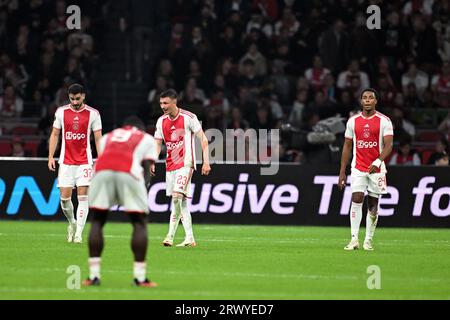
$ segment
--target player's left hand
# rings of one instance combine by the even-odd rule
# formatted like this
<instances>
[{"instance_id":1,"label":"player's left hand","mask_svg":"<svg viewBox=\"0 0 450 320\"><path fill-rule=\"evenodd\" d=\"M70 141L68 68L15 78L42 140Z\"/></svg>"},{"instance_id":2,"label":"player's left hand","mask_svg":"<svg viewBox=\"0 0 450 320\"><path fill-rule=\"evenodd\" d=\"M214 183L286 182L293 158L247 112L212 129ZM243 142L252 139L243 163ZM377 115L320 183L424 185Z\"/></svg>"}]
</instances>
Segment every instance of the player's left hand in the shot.
<instances>
[{"instance_id":1,"label":"player's left hand","mask_svg":"<svg viewBox=\"0 0 450 320\"><path fill-rule=\"evenodd\" d=\"M373 161L369 168L369 174L375 173L380 167L381 165L381 160L379 159L375 159L377 160Z\"/></svg>"},{"instance_id":2,"label":"player's left hand","mask_svg":"<svg viewBox=\"0 0 450 320\"><path fill-rule=\"evenodd\" d=\"M208 163L204 163L202 166L202 170L201 174L204 175L209 175L209 174L211 170L211 168L209 164Z\"/></svg>"}]
</instances>

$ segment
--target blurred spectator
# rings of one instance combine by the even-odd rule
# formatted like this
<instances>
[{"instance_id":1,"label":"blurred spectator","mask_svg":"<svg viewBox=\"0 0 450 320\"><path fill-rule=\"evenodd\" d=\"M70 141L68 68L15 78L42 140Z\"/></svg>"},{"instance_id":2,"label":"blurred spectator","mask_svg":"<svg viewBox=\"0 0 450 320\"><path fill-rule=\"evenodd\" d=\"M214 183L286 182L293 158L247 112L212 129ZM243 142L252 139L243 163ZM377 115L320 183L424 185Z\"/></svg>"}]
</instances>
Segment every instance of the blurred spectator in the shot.
<instances>
[{"instance_id":1,"label":"blurred spectator","mask_svg":"<svg viewBox=\"0 0 450 320\"><path fill-rule=\"evenodd\" d=\"M306 90L302 90L297 92L296 100L294 101L289 118L289 123L290 123L295 127L300 128L302 124L303 120L303 116L306 105L306 104L308 97L308 93Z\"/></svg>"},{"instance_id":2,"label":"blurred spectator","mask_svg":"<svg viewBox=\"0 0 450 320\"><path fill-rule=\"evenodd\" d=\"M254 62L256 75L261 76L263 76L267 74L267 66L266 59L260 52L256 43L251 43L253 44L250 44L246 53L240 60L239 65L239 72L243 74L243 69L244 67L243 62L247 60L250 60Z\"/></svg>"},{"instance_id":3,"label":"blurred spectator","mask_svg":"<svg viewBox=\"0 0 450 320\"><path fill-rule=\"evenodd\" d=\"M357 91L359 96L362 89L370 87L370 82L368 76L365 72L360 70L360 66L358 60L352 60L348 67L348 69L340 73L338 78L337 85L338 89L345 89L352 88ZM359 83L359 88L356 87L353 83L355 78Z\"/></svg>"},{"instance_id":4,"label":"blurred spectator","mask_svg":"<svg viewBox=\"0 0 450 320\"><path fill-rule=\"evenodd\" d=\"M290 84L289 77L285 74L284 67L284 63L279 60L273 60L271 67L271 74L269 80L272 86L273 91L277 96L282 104L288 103L291 94L290 91Z\"/></svg>"},{"instance_id":5,"label":"blurred spectator","mask_svg":"<svg viewBox=\"0 0 450 320\"><path fill-rule=\"evenodd\" d=\"M441 138L436 142L434 151L430 156L427 163L428 164L432 165L435 164L438 159L441 158L443 153L446 154L450 153L449 152L449 144L447 140L443 138Z\"/></svg>"},{"instance_id":6,"label":"blurred spectator","mask_svg":"<svg viewBox=\"0 0 450 320\"><path fill-rule=\"evenodd\" d=\"M422 104L417 91L416 86L414 83L409 83L406 87L406 91L404 97L404 103L405 109L415 108L419 108L423 105Z\"/></svg>"},{"instance_id":7,"label":"blurred spectator","mask_svg":"<svg viewBox=\"0 0 450 320\"><path fill-rule=\"evenodd\" d=\"M406 52L406 47L407 41L406 37L407 33L404 27L400 22L400 14L394 10L387 15L387 25L381 29L382 35L382 40L381 44L385 44L384 45L382 52L388 57L391 67L395 67L396 61L398 61L404 57Z\"/></svg>"},{"instance_id":8,"label":"blurred spectator","mask_svg":"<svg viewBox=\"0 0 450 320\"><path fill-rule=\"evenodd\" d=\"M428 75L424 72L418 69L416 63L412 62L413 63L410 63L408 67L408 71L402 75L402 80L401 80L403 92L406 96L408 90L407 89L408 84L413 83L415 84L419 97L420 95L421 97L424 91L428 86L429 82Z\"/></svg>"},{"instance_id":9,"label":"blurred spectator","mask_svg":"<svg viewBox=\"0 0 450 320\"><path fill-rule=\"evenodd\" d=\"M409 140L405 140L400 142L397 152L396 150L389 161L389 165L412 165L417 166L421 164L421 161L419 155L415 151L411 149L411 143Z\"/></svg>"},{"instance_id":10,"label":"blurred spectator","mask_svg":"<svg viewBox=\"0 0 450 320\"><path fill-rule=\"evenodd\" d=\"M341 71L348 61L349 53L349 37L345 29L345 25L343 21L339 18L335 20L332 26L319 37L319 53L322 58L324 67L328 68L331 72L335 73Z\"/></svg>"},{"instance_id":11,"label":"blurred spectator","mask_svg":"<svg viewBox=\"0 0 450 320\"><path fill-rule=\"evenodd\" d=\"M10 156L15 157L28 157L32 156L30 152L27 149L27 152L24 148L24 141L19 137L13 137L12 142L11 140L12 151Z\"/></svg>"},{"instance_id":12,"label":"blurred spectator","mask_svg":"<svg viewBox=\"0 0 450 320\"><path fill-rule=\"evenodd\" d=\"M0 116L8 118L9 117L20 117L22 113L23 109L23 105L24 103L22 98L17 96L13 87L8 85L5 89L3 94L0 98Z\"/></svg>"},{"instance_id":13,"label":"blurred spectator","mask_svg":"<svg viewBox=\"0 0 450 320\"><path fill-rule=\"evenodd\" d=\"M294 37L298 31L300 27L300 23L297 19L294 13L291 8L287 7L286 6L283 10L281 19L275 23L275 35L277 36L281 34L281 30L283 29L287 30L289 38L290 37Z\"/></svg>"},{"instance_id":14,"label":"blurred spectator","mask_svg":"<svg viewBox=\"0 0 450 320\"><path fill-rule=\"evenodd\" d=\"M435 94L435 98L438 104L442 108L450 108L450 61L444 61L441 68L441 72L438 74L433 76L431 84L432 85L432 89Z\"/></svg>"},{"instance_id":15,"label":"blurred spectator","mask_svg":"<svg viewBox=\"0 0 450 320\"><path fill-rule=\"evenodd\" d=\"M415 137L416 131L414 124L413 124L405 118L404 113L401 109L397 108L393 108L391 116L391 119L393 123L394 127L394 138L398 141L406 140L411 139Z\"/></svg>"},{"instance_id":16,"label":"blurred spectator","mask_svg":"<svg viewBox=\"0 0 450 320\"><path fill-rule=\"evenodd\" d=\"M435 20L432 25L436 32L437 37L438 49L438 53L442 61L446 61L450 60L450 23L448 13L443 11L438 13L439 15L437 20ZM449 6L448 2L443 1L443 5L445 2L448 10Z\"/></svg>"},{"instance_id":17,"label":"blurred spectator","mask_svg":"<svg viewBox=\"0 0 450 320\"><path fill-rule=\"evenodd\" d=\"M327 98L331 101L335 103L338 102L339 95L340 91L336 88L335 80L334 76L330 73L325 76L322 90Z\"/></svg>"},{"instance_id":18,"label":"blurred spectator","mask_svg":"<svg viewBox=\"0 0 450 320\"><path fill-rule=\"evenodd\" d=\"M415 14L412 20L412 33L410 37L409 44L409 49L412 54L412 56L419 65L427 72L431 72L433 68L432 66L439 58L437 50L437 42L436 33L434 29L426 23L424 17L420 14ZM415 0L411 1L416 2Z\"/></svg>"},{"instance_id":19,"label":"blurred spectator","mask_svg":"<svg viewBox=\"0 0 450 320\"><path fill-rule=\"evenodd\" d=\"M450 112L449 112L446 118L439 124L438 129L440 132L444 134L447 139L450 139Z\"/></svg>"},{"instance_id":20,"label":"blurred spectator","mask_svg":"<svg viewBox=\"0 0 450 320\"><path fill-rule=\"evenodd\" d=\"M134 48L135 76L138 83L142 82L146 64L149 61L150 47L155 34L153 34L158 12L159 12L158 1L150 1L128 0L129 5L127 10L129 14L127 24L131 25L132 29Z\"/></svg>"},{"instance_id":21,"label":"blurred spectator","mask_svg":"<svg viewBox=\"0 0 450 320\"><path fill-rule=\"evenodd\" d=\"M242 115L240 109L236 107L233 107L230 114L231 116L229 120L227 125L227 129L241 129L245 130L249 128L249 125L247 121L242 118Z\"/></svg>"},{"instance_id":22,"label":"blurred spectator","mask_svg":"<svg viewBox=\"0 0 450 320\"><path fill-rule=\"evenodd\" d=\"M313 66L312 68L308 68L305 72L305 76L308 81L309 81L311 88L315 91L321 90L324 85L324 80L327 75L330 74L330 70L326 68L323 67L322 59L319 55L315 55L313 59Z\"/></svg>"},{"instance_id":23,"label":"blurred spectator","mask_svg":"<svg viewBox=\"0 0 450 320\"><path fill-rule=\"evenodd\" d=\"M441 152L436 158L436 160L434 164L437 166L449 166L449 154L446 152Z\"/></svg>"}]
</instances>

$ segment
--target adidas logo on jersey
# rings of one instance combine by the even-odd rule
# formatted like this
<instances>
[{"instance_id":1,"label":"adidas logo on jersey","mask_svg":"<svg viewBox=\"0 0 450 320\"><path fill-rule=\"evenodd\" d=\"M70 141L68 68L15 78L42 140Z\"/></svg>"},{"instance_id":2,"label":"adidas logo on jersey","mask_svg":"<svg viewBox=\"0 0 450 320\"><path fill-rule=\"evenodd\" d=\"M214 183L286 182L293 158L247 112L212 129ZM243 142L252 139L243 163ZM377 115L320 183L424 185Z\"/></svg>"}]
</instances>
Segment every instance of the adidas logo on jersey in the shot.
<instances>
[{"instance_id":1,"label":"adidas logo on jersey","mask_svg":"<svg viewBox=\"0 0 450 320\"><path fill-rule=\"evenodd\" d=\"M79 117L77 115L74 119L74 121L78 121L79 119Z\"/></svg>"},{"instance_id":2,"label":"adidas logo on jersey","mask_svg":"<svg viewBox=\"0 0 450 320\"><path fill-rule=\"evenodd\" d=\"M363 127L365 128L369 128L370 127L369 124L367 124Z\"/></svg>"},{"instance_id":3,"label":"adidas logo on jersey","mask_svg":"<svg viewBox=\"0 0 450 320\"><path fill-rule=\"evenodd\" d=\"M172 125L171 130L175 130L176 129L175 126Z\"/></svg>"}]
</instances>

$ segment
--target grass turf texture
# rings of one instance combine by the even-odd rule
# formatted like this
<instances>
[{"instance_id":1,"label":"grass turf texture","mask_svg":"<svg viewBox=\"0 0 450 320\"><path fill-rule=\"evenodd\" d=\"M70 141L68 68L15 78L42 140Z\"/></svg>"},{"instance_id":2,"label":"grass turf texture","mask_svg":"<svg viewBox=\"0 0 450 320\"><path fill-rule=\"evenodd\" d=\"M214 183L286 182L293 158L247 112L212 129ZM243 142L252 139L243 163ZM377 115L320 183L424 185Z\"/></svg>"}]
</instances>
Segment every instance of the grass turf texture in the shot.
<instances>
[{"instance_id":1,"label":"grass turf texture","mask_svg":"<svg viewBox=\"0 0 450 320\"><path fill-rule=\"evenodd\" d=\"M87 258L88 254L87 245L89 224L85 227L83 244L79 245L66 243L66 224L58 222L12 222L0 221L0 299L162 299L185 300L210 299L214 300L241 299L281 300L286 299L450 299L450 230L440 229L401 229L377 228L374 244L375 252L368 252L361 250L348 252L343 249L349 239L349 228L319 227L194 225L198 246L194 248L163 247L161 243L168 228L167 224L149 224L148 272L150 279L160 284L157 288L136 288L132 286L132 254L130 248L131 224L109 223L105 226L105 248L102 259L102 286L72 290L66 288L66 282L70 274L65 272L70 265L80 265L82 280L88 276ZM372 265L380 266L381 273L381 290L369 290L366 283L370 275L366 269ZM183 232L181 224L175 243L183 241ZM360 232L361 241L365 233L363 228Z\"/></svg>"}]
</instances>

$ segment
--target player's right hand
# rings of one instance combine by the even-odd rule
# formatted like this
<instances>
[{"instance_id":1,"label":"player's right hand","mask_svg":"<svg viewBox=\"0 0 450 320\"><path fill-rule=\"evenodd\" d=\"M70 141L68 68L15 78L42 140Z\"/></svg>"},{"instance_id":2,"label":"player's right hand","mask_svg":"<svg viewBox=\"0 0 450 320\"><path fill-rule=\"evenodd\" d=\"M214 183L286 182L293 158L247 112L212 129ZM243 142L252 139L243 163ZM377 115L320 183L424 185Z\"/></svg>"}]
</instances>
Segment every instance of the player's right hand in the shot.
<instances>
[{"instance_id":1,"label":"player's right hand","mask_svg":"<svg viewBox=\"0 0 450 320\"><path fill-rule=\"evenodd\" d=\"M55 160L52 158L48 160L48 167L50 171L56 171Z\"/></svg>"},{"instance_id":2,"label":"player's right hand","mask_svg":"<svg viewBox=\"0 0 450 320\"><path fill-rule=\"evenodd\" d=\"M341 191L345 188L346 184L346 182L347 178L345 173L340 173L339 177L338 186Z\"/></svg>"},{"instance_id":3,"label":"player's right hand","mask_svg":"<svg viewBox=\"0 0 450 320\"><path fill-rule=\"evenodd\" d=\"M155 176L155 164L153 164L155 163L151 164L150 168L150 172L151 176Z\"/></svg>"}]
</instances>

